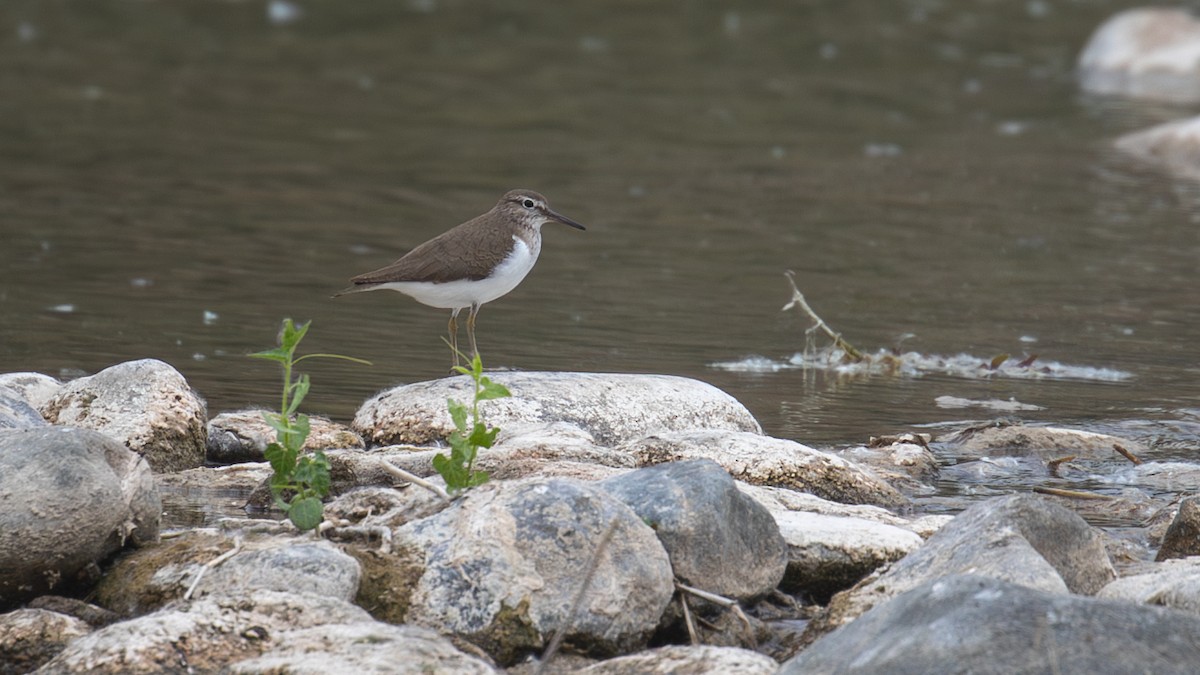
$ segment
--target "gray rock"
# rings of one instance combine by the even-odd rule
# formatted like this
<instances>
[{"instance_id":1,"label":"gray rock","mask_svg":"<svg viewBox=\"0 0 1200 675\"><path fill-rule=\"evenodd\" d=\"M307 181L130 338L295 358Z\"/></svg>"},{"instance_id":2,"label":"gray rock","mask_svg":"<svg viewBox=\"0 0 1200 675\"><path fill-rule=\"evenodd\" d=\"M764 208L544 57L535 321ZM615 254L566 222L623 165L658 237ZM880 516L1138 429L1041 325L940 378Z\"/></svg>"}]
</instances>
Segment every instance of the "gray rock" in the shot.
<instances>
[{"instance_id":1,"label":"gray rock","mask_svg":"<svg viewBox=\"0 0 1200 675\"><path fill-rule=\"evenodd\" d=\"M1115 436L1066 428L1029 426L1020 424L967 429L938 440L955 446L956 455L978 457L1015 456L1040 458L1044 462L1071 456L1081 459L1099 459L1108 461L1121 458L1113 446L1119 444L1136 455L1146 451L1145 445L1136 441Z\"/></svg>"},{"instance_id":2,"label":"gray rock","mask_svg":"<svg viewBox=\"0 0 1200 675\"><path fill-rule=\"evenodd\" d=\"M923 675L927 673L990 673L995 675L1037 673L1154 673L1160 675L1194 673L1200 658L1200 618L1183 612L1041 591L986 577L954 576L931 580L871 610L852 623L819 640L783 666L779 675L802 675L876 673Z\"/></svg>"},{"instance_id":3,"label":"gray rock","mask_svg":"<svg viewBox=\"0 0 1200 675\"><path fill-rule=\"evenodd\" d=\"M365 673L426 675L432 673L477 674L481 675L498 672L484 660L462 653L448 640L427 629L406 625L388 625L378 621L328 625L285 631L274 636L274 647L262 655L232 664L226 672L244 675L358 675Z\"/></svg>"},{"instance_id":4,"label":"gray rock","mask_svg":"<svg viewBox=\"0 0 1200 675\"><path fill-rule=\"evenodd\" d=\"M156 472L176 471L196 467L204 462L206 405L190 388L181 373L159 360L145 359L115 365L96 374L69 382L41 408L41 413L51 424L76 426L96 430L109 436L146 458Z\"/></svg>"},{"instance_id":5,"label":"gray rock","mask_svg":"<svg viewBox=\"0 0 1200 675\"><path fill-rule=\"evenodd\" d=\"M247 535L238 538L239 551L213 568L205 568L212 560L234 549L236 540L228 534L199 530L194 530L159 545L137 551L120 559L97 587L96 598L104 606L126 616L147 613L182 597L199 575L193 597L208 595L244 596L255 590L298 591L350 601L357 595L361 571L358 562L329 542L312 540L306 537Z\"/></svg>"},{"instance_id":6,"label":"gray rock","mask_svg":"<svg viewBox=\"0 0 1200 675\"><path fill-rule=\"evenodd\" d=\"M825 614L809 625L805 635L811 638L850 622L875 605L930 580L954 574L975 574L992 577L1047 592L1094 594L1116 577L1106 553L1102 535L1073 512L1032 495L1013 495L996 498L975 504L939 530L925 544L883 571L874 574L850 589L834 596Z\"/></svg>"},{"instance_id":7,"label":"gray rock","mask_svg":"<svg viewBox=\"0 0 1200 675\"><path fill-rule=\"evenodd\" d=\"M803 591L818 602L826 602L835 592L846 589L885 564L898 560L921 546L923 539L914 532L897 526L851 517L792 511L773 513L788 548L787 572L781 585L787 591Z\"/></svg>"},{"instance_id":8,"label":"gray rock","mask_svg":"<svg viewBox=\"0 0 1200 675\"><path fill-rule=\"evenodd\" d=\"M149 614L105 627L75 640L37 672L58 675L80 674L97 675L155 674L165 672L196 672L215 673L230 664L260 655L276 644L274 637L288 631L321 626L371 622L366 611L345 601L324 596L257 590L245 595L214 595L187 602L181 601Z\"/></svg>"},{"instance_id":9,"label":"gray rock","mask_svg":"<svg viewBox=\"0 0 1200 675\"><path fill-rule=\"evenodd\" d=\"M47 422L34 407L15 391L0 385L0 429L27 429L47 426Z\"/></svg>"},{"instance_id":10,"label":"gray rock","mask_svg":"<svg viewBox=\"0 0 1200 675\"><path fill-rule=\"evenodd\" d=\"M703 646L668 646L607 660L576 671L581 675L774 675L780 667L772 658L740 647Z\"/></svg>"},{"instance_id":11,"label":"gray rock","mask_svg":"<svg viewBox=\"0 0 1200 675\"><path fill-rule=\"evenodd\" d=\"M95 581L96 564L128 543L139 545L157 540L162 505L149 467L143 459L101 434L83 429L44 428L0 431L0 504L6 505L0 511L0 609L56 588L91 584Z\"/></svg>"},{"instance_id":12,"label":"gray rock","mask_svg":"<svg viewBox=\"0 0 1200 675\"><path fill-rule=\"evenodd\" d=\"M1153 565L1139 573L1117 579L1103 588L1096 596L1102 598L1129 601L1172 608L1200 614L1200 558L1195 557L1179 560L1171 560Z\"/></svg>"},{"instance_id":13,"label":"gray rock","mask_svg":"<svg viewBox=\"0 0 1200 675\"><path fill-rule=\"evenodd\" d=\"M939 463L936 457L928 448L924 439L910 433L899 437L872 438L869 445L838 450L834 454L869 469L903 494L910 495L933 493L939 476Z\"/></svg>"},{"instance_id":14,"label":"gray rock","mask_svg":"<svg viewBox=\"0 0 1200 675\"><path fill-rule=\"evenodd\" d=\"M227 464L264 461L264 451L270 443L275 442L277 433L264 419L262 410L248 410L222 413L207 422L206 460L213 463ZM345 426L317 416L309 416L310 432L304 445L304 451L327 450L337 448L364 448L363 439Z\"/></svg>"},{"instance_id":15,"label":"gray rock","mask_svg":"<svg viewBox=\"0 0 1200 675\"><path fill-rule=\"evenodd\" d=\"M1127 10L1114 15L1094 32L1079 57L1078 70L1081 87L1094 93L1187 103L1200 101L1200 22L1185 9L1148 7Z\"/></svg>"},{"instance_id":16,"label":"gray rock","mask_svg":"<svg viewBox=\"0 0 1200 675\"><path fill-rule=\"evenodd\" d=\"M1176 515L1169 525L1163 538L1163 542L1155 558L1159 562L1170 559L1200 555L1200 497L1187 497L1181 501Z\"/></svg>"},{"instance_id":17,"label":"gray rock","mask_svg":"<svg viewBox=\"0 0 1200 675\"><path fill-rule=\"evenodd\" d=\"M949 515L928 515L909 518L899 516L879 506L847 504L826 500L811 494L790 489L767 486L752 485L738 481L737 488L765 506L774 515L791 511L852 518L906 529L919 535L922 539L926 539L954 518Z\"/></svg>"},{"instance_id":18,"label":"gray rock","mask_svg":"<svg viewBox=\"0 0 1200 675\"><path fill-rule=\"evenodd\" d=\"M63 385L60 381L50 376L35 372L17 372L0 374L0 389L8 389L34 408L38 409L54 396Z\"/></svg>"},{"instance_id":19,"label":"gray rock","mask_svg":"<svg viewBox=\"0 0 1200 675\"><path fill-rule=\"evenodd\" d=\"M811 493L826 499L855 504L900 505L908 502L901 494L881 480L850 461L808 447L792 441L743 432L722 430L689 430L674 432L664 432L642 438L621 448L646 465L689 459L709 458L717 462L736 479L752 484L784 487Z\"/></svg>"},{"instance_id":20,"label":"gray rock","mask_svg":"<svg viewBox=\"0 0 1200 675\"><path fill-rule=\"evenodd\" d=\"M1192 180L1200 179L1200 117L1192 117L1168 122L1121 136L1113 144L1116 149L1149 164L1154 165L1173 175Z\"/></svg>"},{"instance_id":21,"label":"gray rock","mask_svg":"<svg viewBox=\"0 0 1200 675\"><path fill-rule=\"evenodd\" d=\"M669 557L652 530L627 506L604 491L580 482L558 478L493 482L472 490L447 509L427 518L406 524L395 532L394 545L417 550L424 559L405 612L405 621L427 626L444 634L456 634L484 648L502 664L511 664L524 652L542 649L556 630L569 624L566 640L578 650L604 654L619 653L640 647L656 626L674 592ZM595 578L572 616L573 601L606 530L615 522L615 531L598 559Z\"/></svg>"},{"instance_id":22,"label":"gray rock","mask_svg":"<svg viewBox=\"0 0 1200 675\"><path fill-rule=\"evenodd\" d=\"M729 395L704 382L675 376L555 372L496 372L487 374L495 381L507 386L514 396L486 402L481 409L488 424L502 428L525 423L567 422L586 430L601 445L612 446L661 431L701 428L725 429L761 433L761 427L745 407ZM471 398L471 380L464 375L401 386L382 392L365 403L357 413L352 427L372 446L395 444L424 444L444 440L454 428L446 407L448 397L465 402Z\"/></svg>"},{"instance_id":23,"label":"gray rock","mask_svg":"<svg viewBox=\"0 0 1200 675\"><path fill-rule=\"evenodd\" d=\"M31 672L55 656L72 640L88 633L91 629L87 623L77 618L42 609L19 609L0 616L0 675L15 675Z\"/></svg>"},{"instance_id":24,"label":"gray rock","mask_svg":"<svg viewBox=\"0 0 1200 675\"><path fill-rule=\"evenodd\" d=\"M649 523L668 552L675 575L688 584L727 597L743 600L763 596L777 587L788 563L787 550L778 526L767 509L739 491L734 481L724 469L711 460L702 459L663 464L634 471L600 482L598 486L629 505L643 520Z\"/></svg>"}]
</instances>

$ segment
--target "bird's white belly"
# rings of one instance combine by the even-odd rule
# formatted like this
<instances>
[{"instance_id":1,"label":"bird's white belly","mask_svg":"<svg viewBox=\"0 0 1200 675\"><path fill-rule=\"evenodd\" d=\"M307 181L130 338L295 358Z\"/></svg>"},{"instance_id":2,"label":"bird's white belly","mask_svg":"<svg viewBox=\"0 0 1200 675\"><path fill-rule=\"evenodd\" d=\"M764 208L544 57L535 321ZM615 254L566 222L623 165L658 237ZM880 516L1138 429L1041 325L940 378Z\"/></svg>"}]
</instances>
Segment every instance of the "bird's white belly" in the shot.
<instances>
[{"instance_id":1,"label":"bird's white belly","mask_svg":"<svg viewBox=\"0 0 1200 675\"><path fill-rule=\"evenodd\" d=\"M464 279L440 283L424 282L394 282L382 284L375 288L399 291L428 306L446 309L466 308L476 304L485 304L510 292L524 279L534 266L539 251L530 249L521 238L514 236L514 246L508 257L486 278L474 281Z\"/></svg>"}]
</instances>

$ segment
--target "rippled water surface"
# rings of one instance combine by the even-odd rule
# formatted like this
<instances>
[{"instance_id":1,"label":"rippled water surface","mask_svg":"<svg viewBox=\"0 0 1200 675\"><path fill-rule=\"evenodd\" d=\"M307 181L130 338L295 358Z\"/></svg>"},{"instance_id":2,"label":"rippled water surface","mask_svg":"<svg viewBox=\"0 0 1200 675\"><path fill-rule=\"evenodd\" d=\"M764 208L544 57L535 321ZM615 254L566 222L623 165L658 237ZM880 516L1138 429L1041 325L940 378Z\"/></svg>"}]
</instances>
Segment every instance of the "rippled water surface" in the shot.
<instances>
[{"instance_id":1,"label":"rippled water surface","mask_svg":"<svg viewBox=\"0 0 1200 675\"><path fill-rule=\"evenodd\" d=\"M1073 60L1094 26L1127 4L1112 2L952 2L592 3L583 8L520 2L301 2L298 21L274 23L263 2L100 2L8 2L0 7L0 371L36 370L68 378L133 358L156 357L174 364L208 400L211 412L275 402L278 373L244 354L270 346L283 316L315 320L305 348L368 357L374 366L313 362L310 410L347 420L365 397L386 386L445 374L445 314L389 292L330 299L352 275L382 266L431 236L488 209L507 188L534 187L589 231L547 225L542 260L519 289L484 308L478 327L489 367L670 373L706 379L743 400L772 434L815 444L856 443L873 435L1001 414L983 409L938 407L937 397L1014 400L1043 408L1015 415L1100 430L1141 425L1181 456L1194 456L1200 412L1200 191L1113 153L1113 137L1194 110L1087 97L1074 85ZM792 293L782 273L790 269L814 309L859 348L990 361L1000 353L1079 369L1067 378L939 371L858 375L776 368L804 349L806 318L780 309Z\"/></svg>"}]
</instances>

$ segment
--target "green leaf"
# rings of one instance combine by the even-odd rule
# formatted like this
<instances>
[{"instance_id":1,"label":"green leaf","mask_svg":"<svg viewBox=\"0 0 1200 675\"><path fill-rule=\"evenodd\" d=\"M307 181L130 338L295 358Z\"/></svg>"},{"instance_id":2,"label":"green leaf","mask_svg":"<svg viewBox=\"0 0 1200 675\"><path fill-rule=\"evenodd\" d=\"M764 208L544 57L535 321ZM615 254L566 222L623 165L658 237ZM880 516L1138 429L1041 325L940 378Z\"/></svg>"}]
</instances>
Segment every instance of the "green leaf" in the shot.
<instances>
[{"instance_id":1,"label":"green leaf","mask_svg":"<svg viewBox=\"0 0 1200 675\"><path fill-rule=\"evenodd\" d=\"M310 422L308 416L303 414L297 414L292 423L291 432L285 440L285 444L298 451L302 448L310 433Z\"/></svg>"},{"instance_id":2,"label":"green leaf","mask_svg":"<svg viewBox=\"0 0 1200 675\"><path fill-rule=\"evenodd\" d=\"M452 370L461 374L470 376L473 373L468 369L459 365L452 366Z\"/></svg>"},{"instance_id":3,"label":"green leaf","mask_svg":"<svg viewBox=\"0 0 1200 675\"><path fill-rule=\"evenodd\" d=\"M467 486L468 476L465 468L454 463L444 455L440 453L432 458L432 463L433 467L445 481L449 491L454 492L462 489Z\"/></svg>"},{"instance_id":4,"label":"green leaf","mask_svg":"<svg viewBox=\"0 0 1200 675\"><path fill-rule=\"evenodd\" d=\"M491 448L499 431L499 428L494 428L488 429L482 422L476 423L470 435L467 439L468 444L485 448Z\"/></svg>"},{"instance_id":5,"label":"green leaf","mask_svg":"<svg viewBox=\"0 0 1200 675\"><path fill-rule=\"evenodd\" d=\"M370 366L373 362L363 359L344 355L328 353L312 353L293 359L293 365L306 359L313 358L324 358L344 360Z\"/></svg>"},{"instance_id":6,"label":"green leaf","mask_svg":"<svg viewBox=\"0 0 1200 675\"><path fill-rule=\"evenodd\" d=\"M288 517L302 532L318 527L323 519L323 505L320 499L316 497L305 497L293 501L288 510Z\"/></svg>"},{"instance_id":7,"label":"green leaf","mask_svg":"<svg viewBox=\"0 0 1200 675\"><path fill-rule=\"evenodd\" d=\"M511 397L511 393L504 385L494 382L486 377L481 377L480 383L481 389L476 395L476 401L482 401Z\"/></svg>"},{"instance_id":8,"label":"green leaf","mask_svg":"<svg viewBox=\"0 0 1200 675\"><path fill-rule=\"evenodd\" d=\"M318 450L315 454L299 457L293 476L294 482L309 489L317 495L323 497L328 494L331 485L330 466L323 453Z\"/></svg>"},{"instance_id":9,"label":"green leaf","mask_svg":"<svg viewBox=\"0 0 1200 675\"><path fill-rule=\"evenodd\" d=\"M289 416L295 412L307 394L311 385L308 374L303 374L290 386L291 394L291 399L287 411L284 413Z\"/></svg>"},{"instance_id":10,"label":"green leaf","mask_svg":"<svg viewBox=\"0 0 1200 675\"><path fill-rule=\"evenodd\" d=\"M254 358L267 359L276 361L282 363L287 363L289 359L289 354L281 348L277 348L249 354L248 356Z\"/></svg>"},{"instance_id":11,"label":"green leaf","mask_svg":"<svg viewBox=\"0 0 1200 675\"><path fill-rule=\"evenodd\" d=\"M277 477L286 482L290 482L290 477L295 468L296 462L296 453L277 442L273 442L267 446L264 452L264 456L271 465L273 472L272 481L273 485Z\"/></svg>"},{"instance_id":12,"label":"green leaf","mask_svg":"<svg viewBox=\"0 0 1200 675\"><path fill-rule=\"evenodd\" d=\"M468 428L467 423L468 410L465 405L453 399L447 399L448 409L455 427L460 431L464 431Z\"/></svg>"},{"instance_id":13,"label":"green leaf","mask_svg":"<svg viewBox=\"0 0 1200 675\"><path fill-rule=\"evenodd\" d=\"M486 471L479 470L481 471L474 471L471 475L467 482L469 487L476 487L489 481L490 477Z\"/></svg>"},{"instance_id":14,"label":"green leaf","mask_svg":"<svg viewBox=\"0 0 1200 675\"><path fill-rule=\"evenodd\" d=\"M471 375L477 380L482 375L483 369L482 362L480 354L476 353L473 356L471 363Z\"/></svg>"},{"instance_id":15,"label":"green leaf","mask_svg":"<svg viewBox=\"0 0 1200 675\"><path fill-rule=\"evenodd\" d=\"M281 348L291 355L304 337L311 325L311 321L296 326L290 317L283 320L283 325L280 337L280 344Z\"/></svg>"}]
</instances>

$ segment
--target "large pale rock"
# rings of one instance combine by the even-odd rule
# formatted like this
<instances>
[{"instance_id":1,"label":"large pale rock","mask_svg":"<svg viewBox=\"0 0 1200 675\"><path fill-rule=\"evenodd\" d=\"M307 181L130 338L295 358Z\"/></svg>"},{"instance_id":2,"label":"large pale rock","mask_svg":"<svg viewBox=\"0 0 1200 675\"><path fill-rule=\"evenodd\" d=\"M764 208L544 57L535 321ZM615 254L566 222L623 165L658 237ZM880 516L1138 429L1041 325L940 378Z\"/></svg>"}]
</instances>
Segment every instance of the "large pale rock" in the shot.
<instances>
[{"instance_id":1,"label":"large pale rock","mask_svg":"<svg viewBox=\"0 0 1200 675\"><path fill-rule=\"evenodd\" d=\"M1200 615L1200 556L1154 564L1137 574L1120 578L1107 585L1098 593L1096 597L1170 607Z\"/></svg>"},{"instance_id":2,"label":"large pale rock","mask_svg":"<svg viewBox=\"0 0 1200 675\"><path fill-rule=\"evenodd\" d=\"M264 420L262 409L220 413L207 423L206 459L211 463L226 464L264 461L264 453L267 446L276 441L277 431ZM345 426L317 416L309 416L310 431L303 448L307 452L340 448L364 448L363 439Z\"/></svg>"},{"instance_id":3,"label":"large pale rock","mask_svg":"<svg viewBox=\"0 0 1200 675\"><path fill-rule=\"evenodd\" d=\"M788 563L787 551L778 526L767 509L739 491L730 475L714 461L704 459L669 463L641 469L602 481L598 486L627 504L652 527L668 553L675 575L688 584L721 595L741 600L763 596L776 588Z\"/></svg>"},{"instance_id":4,"label":"large pale rock","mask_svg":"<svg viewBox=\"0 0 1200 675\"><path fill-rule=\"evenodd\" d=\"M0 429L27 429L47 426L47 423L38 411L18 392L0 385Z\"/></svg>"},{"instance_id":5,"label":"large pale rock","mask_svg":"<svg viewBox=\"0 0 1200 675\"><path fill-rule=\"evenodd\" d=\"M51 424L76 426L98 431L111 437L145 458L156 472L178 471L199 466L204 461L206 407L204 401L193 392L182 375L170 365L158 360L146 359L114 365L94 375L70 381L39 410Z\"/></svg>"},{"instance_id":6,"label":"large pale rock","mask_svg":"<svg viewBox=\"0 0 1200 675\"><path fill-rule=\"evenodd\" d=\"M48 428L0 431L0 608L6 608L55 588L77 589L94 583L98 563L128 543L139 545L157 540L162 507L149 467L143 459L102 434L82 429Z\"/></svg>"},{"instance_id":7,"label":"large pale rock","mask_svg":"<svg viewBox=\"0 0 1200 675\"><path fill-rule=\"evenodd\" d=\"M1200 102L1200 23L1188 10L1162 7L1145 7L1123 11L1113 16L1096 30L1080 54L1078 65L1081 87L1094 93L1181 102Z\"/></svg>"},{"instance_id":8,"label":"large pale rock","mask_svg":"<svg viewBox=\"0 0 1200 675\"><path fill-rule=\"evenodd\" d=\"M1160 562L1171 559L1200 555L1200 497L1191 496L1182 500L1175 516L1164 535L1162 544L1156 556L1156 561Z\"/></svg>"},{"instance_id":9,"label":"large pale rock","mask_svg":"<svg viewBox=\"0 0 1200 675\"><path fill-rule=\"evenodd\" d=\"M462 653L448 640L427 629L406 625L391 625L373 621L328 625L285 631L274 637L274 647L262 655L232 664L226 672L242 675L358 675L365 673L408 675L424 675L435 673L482 675L498 672L482 659Z\"/></svg>"},{"instance_id":10,"label":"large pale rock","mask_svg":"<svg viewBox=\"0 0 1200 675\"><path fill-rule=\"evenodd\" d=\"M795 511L786 511L773 514L788 548L788 564L782 587L792 591L803 591L820 602L826 601L834 593L849 587L883 565L901 558L918 548L924 541L914 532L900 527L857 518Z\"/></svg>"},{"instance_id":11,"label":"large pale rock","mask_svg":"<svg viewBox=\"0 0 1200 675\"><path fill-rule=\"evenodd\" d=\"M761 427L745 407L728 394L706 383L676 376L558 372L494 372L487 375L510 389L513 397L483 402L481 409L488 424L502 428L525 423L568 422L588 432L601 445L614 446L655 432L699 428L725 429L761 433ZM465 402L472 398L472 382L465 375L404 385L383 392L368 400L357 413L352 427L372 446L395 444L426 444L444 440L454 429L447 410L448 397Z\"/></svg>"},{"instance_id":12,"label":"large pale rock","mask_svg":"<svg viewBox=\"0 0 1200 675\"><path fill-rule=\"evenodd\" d=\"M767 486L752 485L738 481L738 489L762 504L778 518L778 514L794 511L832 516L846 517L894 526L911 531L926 539L947 523L953 520L953 516L933 514L911 518L902 517L882 507L867 505L845 504L824 499L811 494L790 489Z\"/></svg>"},{"instance_id":13,"label":"large pale rock","mask_svg":"<svg viewBox=\"0 0 1200 675\"><path fill-rule=\"evenodd\" d=\"M366 611L345 601L325 596L257 590L244 595L213 595L190 601L180 601L153 613L105 627L75 640L39 671L49 674L130 675L172 672L219 672L227 665L255 657L277 644L275 637L286 631L338 624L350 624L372 621Z\"/></svg>"},{"instance_id":14,"label":"large pale rock","mask_svg":"<svg viewBox=\"0 0 1200 675\"><path fill-rule=\"evenodd\" d=\"M235 549L235 539L224 533L194 530L182 536L135 552L118 561L97 588L96 597L100 604L123 615L136 615L155 610L181 597L199 576L200 580L193 592L193 598L205 595L246 595L255 590L298 591L348 601L354 600L359 587L360 569L358 562L328 542L296 537L249 535L239 538L238 551L212 569L204 569L209 562Z\"/></svg>"},{"instance_id":15,"label":"large pale rock","mask_svg":"<svg viewBox=\"0 0 1200 675\"><path fill-rule=\"evenodd\" d=\"M1166 609L1052 593L981 576L952 576L928 581L871 610L852 623L814 643L782 667L779 675L864 674L988 673L998 675L1037 673L1152 673L1166 675L1194 673L1200 660L1200 617Z\"/></svg>"},{"instance_id":16,"label":"large pale rock","mask_svg":"<svg viewBox=\"0 0 1200 675\"><path fill-rule=\"evenodd\" d=\"M19 609L0 616L0 675L14 675L31 672L49 660L63 649L70 641L91 631L91 627L85 622L77 618L42 609Z\"/></svg>"},{"instance_id":17,"label":"large pale rock","mask_svg":"<svg viewBox=\"0 0 1200 675\"><path fill-rule=\"evenodd\" d=\"M50 376L34 372L16 372L0 374L0 389L7 389L14 393L32 407L36 409L40 408L62 388L62 382Z\"/></svg>"},{"instance_id":18,"label":"large pale rock","mask_svg":"<svg viewBox=\"0 0 1200 675\"><path fill-rule=\"evenodd\" d=\"M1102 536L1075 513L1029 494L996 498L975 504L942 528L921 546L883 571L875 573L852 588L835 595L823 616L809 625L805 636L811 638L850 622L875 605L930 580L954 574L976 574L995 578L1051 593L1069 593L1094 594L1116 577L1105 550Z\"/></svg>"},{"instance_id":19,"label":"large pale rock","mask_svg":"<svg viewBox=\"0 0 1200 675\"><path fill-rule=\"evenodd\" d=\"M774 675L779 669L778 664L768 656L742 648L715 646L677 646L659 648L607 660L576 671L580 675Z\"/></svg>"},{"instance_id":20,"label":"large pale rock","mask_svg":"<svg viewBox=\"0 0 1200 675\"><path fill-rule=\"evenodd\" d=\"M955 445L955 453L964 456L982 457L1009 456L1035 457L1048 461L1071 455L1079 459L1098 459L1110 461L1121 457L1113 447L1118 444L1137 455L1143 453L1146 448L1139 442L1105 434L1059 427L1044 427L1021 425L991 426L958 432L939 440Z\"/></svg>"},{"instance_id":21,"label":"large pale rock","mask_svg":"<svg viewBox=\"0 0 1200 675\"><path fill-rule=\"evenodd\" d=\"M783 487L809 492L825 499L854 504L898 505L908 502L901 494L881 480L850 461L808 447L793 441L768 437L759 434L724 430L690 430L673 432L664 432L641 438L623 447L644 466L680 460L706 458L714 460L735 478L746 483Z\"/></svg>"},{"instance_id":22,"label":"large pale rock","mask_svg":"<svg viewBox=\"0 0 1200 675\"><path fill-rule=\"evenodd\" d=\"M432 516L406 524L395 532L394 546L418 550L425 559L407 606L405 621L430 627L444 634L456 634L484 648L503 664L509 664L525 652L540 651L558 628L570 625L565 639L577 649L606 655L639 648L656 626L674 591L669 557L652 530L629 507L607 493L585 483L559 478L535 478L487 484L472 490L448 508ZM575 597L608 527L616 527L603 552L596 559L596 575L578 607L572 612Z\"/></svg>"},{"instance_id":23,"label":"large pale rock","mask_svg":"<svg viewBox=\"0 0 1200 675\"><path fill-rule=\"evenodd\" d=\"M1200 117L1192 117L1164 123L1142 130L1123 135L1114 141L1114 147L1119 150L1147 163L1155 165L1173 175L1193 180L1200 179ZM1196 81L1200 84L1200 76Z\"/></svg>"}]
</instances>

